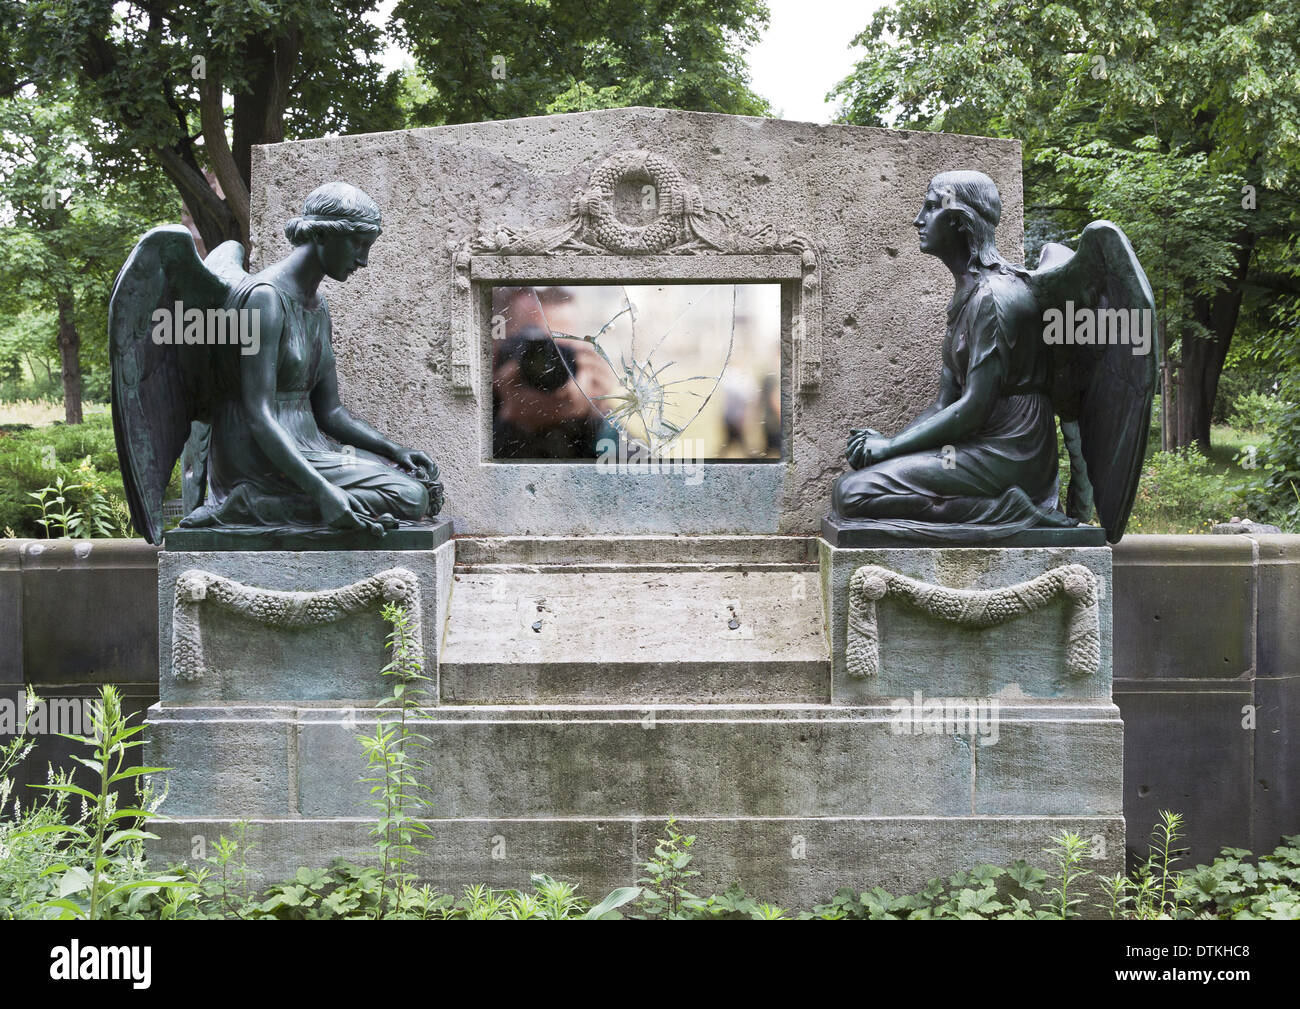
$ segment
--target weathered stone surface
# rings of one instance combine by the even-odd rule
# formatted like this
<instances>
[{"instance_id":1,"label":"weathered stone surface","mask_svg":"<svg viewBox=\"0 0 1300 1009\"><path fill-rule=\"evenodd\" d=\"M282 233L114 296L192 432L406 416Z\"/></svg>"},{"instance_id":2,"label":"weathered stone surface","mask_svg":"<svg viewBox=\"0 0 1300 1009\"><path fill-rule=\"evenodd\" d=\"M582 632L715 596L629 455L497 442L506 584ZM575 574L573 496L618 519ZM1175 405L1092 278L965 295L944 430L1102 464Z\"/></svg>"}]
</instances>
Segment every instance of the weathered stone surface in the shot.
<instances>
[{"instance_id":1,"label":"weathered stone surface","mask_svg":"<svg viewBox=\"0 0 1300 1009\"><path fill-rule=\"evenodd\" d=\"M1116 650L1125 657L1126 668L1115 675L1133 678L1234 679L1250 673L1254 666L1255 540L1247 536L1128 536L1115 547L1115 565L1124 565L1123 599L1117 602L1115 613Z\"/></svg>"},{"instance_id":2,"label":"weathered stone surface","mask_svg":"<svg viewBox=\"0 0 1300 1009\"><path fill-rule=\"evenodd\" d=\"M763 702L822 701L829 699L829 660L821 631L816 571L764 571L560 572L544 569L535 573L496 571L457 575L441 672L443 701L460 703Z\"/></svg>"},{"instance_id":3,"label":"weathered stone surface","mask_svg":"<svg viewBox=\"0 0 1300 1009\"><path fill-rule=\"evenodd\" d=\"M905 547L933 547L937 544L932 539L910 538L904 534L887 532L872 524L872 520L850 520L827 515L821 522L821 539L835 547L847 549ZM1082 525L1070 528L1039 528L1023 530L995 541L951 544L952 548L971 547L975 548L1072 547L1102 546L1106 545L1105 530L1095 526Z\"/></svg>"},{"instance_id":4,"label":"weathered stone surface","mask_svg":"<svg viewBox=\"0 0 1300 1009\"><path fill-rule=\"evenodd\" d=\"M177 577L189 569L199 569L254 587L286 591L317 591L350 585L387 569L404 568L416 574L420 587L425 671L435 682L428 687L436 697L436 671L455 546L450 542L432 551L200 552L163 551L159 556L158 595L160 690L163 705L225 701L374 701L391 692L380 672L390 657L384 641L389 628L380 615L381 604L331 623L301 628L270 627L238 614L226 612L210 604L198 603L203 648L208 670L199 680L178 680L172 658L174 600Z\"/></svg>"},{"instance_id":5,"label":"weathered stone surface","mask_svg":"<svg viewBox=\"0 0 1300 1009\"><path fill-rule=\"evenodd\" d=\"M345 297L330 296L342 398L370 421L431 450L440 464L447 497L446 513L466 534L511 533L721 532L814 533L825 512L832 478L842 471L846 432L850 420L893 431L925 405L936 377L950 279L941 264L919 253L912 223L931 177L941 170L974 166L994 178L1003 199L999 247L1014 258L1023 234L1020 145L1012 141L635 108L339 138L258 147L253 154L252 259L261 266L288 252L281 229L312 187L329 178L344 178L372 195L384 212L384 233L371 252L370 268L351 278ZM663 275L718 281L727 271L726 255L578 256L569 272L561 255L513 257L508 270L488 255L460 276L472 289L459 289L451 250L480 232L528 232L569 219L571 197L609 155L638 147L669 157L710 208L731 215L739 232L804 233L814 245L820 266L820 384L796 389L789 310L782 368L783 463L705 465L702 483L683 476L617 474L588 465L489 463L488 333L475 329L469 395L457 394L454 340L475 297L494 281L594 276L618 281ZM792 299L803 282L787 279Z\"/></svg>"},{"instance_id":6,"label":"weathered stone surface","mask_svg":"<svg viewBox=\"0 0 1300 1009\"><path fill-rule=\"evenodd\" d=\"M23 656L21 544L18 540L0 539L0 686L22 684L24 667Z\"/></svg>"},{"instance_id":7,"label":"weathered stone surface","mask_svg":"<svg viewBox=\"0 0 1300 1009\"><path fill-rule=\"evenodd\" d=\"M282 710L261 718L220 717L214 718L191 717L179 709L164 710L155 704L150 710L145 750L152 766L166 766L169 789L165 813L178 816L226 813L234 818L281 817L296 814L295 773L295 728L290 710ZM225 709L223 714L233 716L233 709Z\"/></svg>"},{"instance_id":8,"label":"weathered stone surface","mask_svg":"<svg viewBox=\"0 0 1300 1009\"><path fill-rule=\"evenodd\" d=\"M303 531L295 532L234 530L218 527L176 528L166 531L163 549L171 551L234 551L257 550L295 551L356 550L434 550L452 537L452 523L444 519L387 529L381 539L364 530Z\"/></svg>"},{"instance_id":9,"label":"weathered stone surface","mask_svg":"<svg viewBox=\"0 0 1300 1009\"><path fill-rule=\"evenodd\" d=\"M1124 729L1117 707L1109 706L1095 718L1055 718L1044 712L1042 718L1001 718L996 744L974 746L975 773L974 806L977 814L1095 815L1118 815L1122 812Z\"/></svg>"},{"instance_id":10,"label":"weathered stone surface","mask_svg":"<svg viewBox=\"0 0 1300 1009\"><path fill-rule=\"evenodd\" d=\"M1040 704L998 708L988 729L964 723L944 727L924 726L888 707L702 705L633 707L558 706L441 708L425 711L417 729L430 739L425 779L434 817L682 816L1059 815L1119 815L1122 729L1114 706ZM267 756L288 775L290 793L278 814L327 819L370 814L358 734L373 734L375 710L243 708L154 709L150 718L171 740L182 724L198 738L216 733L267 733L292 724L290 749ZM182 751L167 752L189 781L184 813L237 816L219 782L202 782L203 767Z\"/></svg>"},{"instance_id":11,"label":"weathered stone surface","mask_svg":"<svg viewBox=\"0 0 1300 1009\"><path fill-rule=\"evenodd\" d=\"M857 703L882 698L910 698L915 690L934 697L1000 697L1011 703L1018 697L1102 699L1110 698L1111 641L1110 550L1104 547L1064 548L920 548L837 549L821 540L824 625L832 649L833 699L836 703ZM850 676L844 651L848 626L848 591L853 572L865 565L878 565L921 581L950 588L985 589L1004 587L1032 579L1058 566L1082 563L1098 577L1102 590L1098 605L1100 659L1096 675L1070 676L1066 667L1069 615L1065 601L982 630L932 618L903 602L888 597L878 604L880 670L875 676Z\"/></svg>"},{"instance_id":12,"label":"weathered stone surface","mask_svg":"<svg viewBox=\"0 0 1300 1009\"><path fill-rule=\"evenodd\" d=\"M158 549L138 540L20 540L22 556L22 603L24 667L39 670L45 682L89 685L151 682L156 664L156 639L151 632Z\"/></svg>"},{"instance_id":13,"label":"weathered stone surface","mask_svg":"<svg viewBox=\"0 0 1300 1009\"><path fill-rule=\"evenodd\" d=\"M830 700L829 656L821 629L815 548L810 538L767 536L705 537L632 536L628 537L465 538L457 541L457 570L440 676L443 703L527 704L609 703L812 703Z\"/></svg>"},{"instance_id":14,"label":"weathered stone surface","mask_svg":"<svg viewBox=\"0 0 1300 1009\"><path fill-rule=\"evenodd\" d=\"M1125 810L1129 825L1129 847L1140 857L1146 857L1148 837L1162 810L1181 812L1187 825L1187 865L1210 862L1222 845L1252 848L1252 745L1261 737L1242 726L1243 709L1254 701L1251 685L1223 681L1154 679L1138 683L1117 681L1116 696L1127 725L1142 725L1142 731L1128 733L1125 750Z\"/></svg>"},{"instance_id":15,"label":"weathered stone surface","mask_svg":"<svg viewBox=\"0 0 1300 1009\"><path fill-rule=\"evenodd\" d=\"M694 893L719 892L738 880L751 894L797 912L829 900L842 885L862 890L881 885L895 894L918 892L930 879L950 876L954 866L1007 865L1019 859L1051 869L1050 857L1043 851L1063 829L1090 838L1095 856L1085 863L1095 874L1082 880L1083 914L1104 916L1093 904L1102 900L1089 881L1122 871L1124 822L1115 816L859 817L823 818L688 818L678 828L697 837L693 867L702 874L691 882ZM637 864L651 857L655 839L665 833L662 819L634 818L575 818L559 820L446 819L429 822L435 837L420 853L412 870L442 890L455 893L471 883L531 889L529 875L540 871L580 885L580 893L594 902L616 887L634 885L640 874ZM251 878L262 883L288 879L301 864L324 866L337 856L366 864L374 860L366 821L339 819L310 821L254 818L248 827ZM161 837L153 856L160 862L192 862L196 837L211 851L219 836L234 837L235 823L215 818L182 818L150 824Z\"/></svg>"},{"instance_id":16,"label":"weathered stone surface","mask_svg":"<svg viewBox=\"0 0 1300 1009\"><path fill-rule=\"evenodd\" d=\"M1254 786L1251 849L1258 852L1270 851L1286 836L1300 834L1300 741L1300 675L1257 679L1255 689L1256 717L1254 764Z\"/></svg>"}]
</instances>

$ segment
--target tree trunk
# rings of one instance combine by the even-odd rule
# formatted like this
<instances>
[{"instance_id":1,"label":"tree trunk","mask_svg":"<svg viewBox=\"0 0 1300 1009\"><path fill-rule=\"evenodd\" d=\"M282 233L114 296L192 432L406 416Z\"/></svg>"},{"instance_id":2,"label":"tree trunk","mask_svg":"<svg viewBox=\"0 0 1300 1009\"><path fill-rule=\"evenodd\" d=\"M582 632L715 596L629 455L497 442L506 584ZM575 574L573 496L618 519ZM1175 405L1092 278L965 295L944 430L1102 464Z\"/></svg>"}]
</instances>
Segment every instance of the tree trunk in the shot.
<instances>
[{"instance_id":1,"label":"tree trunk","mask_svg":"<svg viewBox=\"0 0 1300 1009\"><path fill-rule=\"evenodd\" d=\"M1177 447L1183 448L1195 441L1208 454L1212 414L1221 372L1229 350L1238 318L1255 238L1248 231L1237 235L1238 247L1234 272L1226 287L1211 297L1197 296L1192 303L1194 319L1211 332L1208 338L1186 337L1182 340L1178 404Z\"/></svg>"},{"instance_id":2,"label":"tree trunk","mask_svg":"<svg viewBox=\"0 0 1300 1009\"><path fill-rule=\"evenodd\" d=\"M83 420L82 403L82 379L79 359L80 337L75 324L73 296L69 290L60 293L57 300L58 312L58 346L60 352L65 411L65 422L70 425L80 424Z\"/></svg>"}]
</instances>

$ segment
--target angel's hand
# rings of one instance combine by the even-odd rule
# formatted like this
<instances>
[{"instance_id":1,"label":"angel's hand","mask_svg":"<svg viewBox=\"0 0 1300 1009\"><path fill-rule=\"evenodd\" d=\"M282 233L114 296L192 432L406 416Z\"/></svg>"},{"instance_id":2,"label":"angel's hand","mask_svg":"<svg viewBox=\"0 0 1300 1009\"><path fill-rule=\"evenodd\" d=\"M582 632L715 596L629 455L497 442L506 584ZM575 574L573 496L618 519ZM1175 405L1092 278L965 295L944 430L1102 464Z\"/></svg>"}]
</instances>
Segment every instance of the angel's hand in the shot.
<instances>
[{"instance_id":1,"label":"angel's hand","mask_svg":"<svg viewBox=\"0 0 1300 1009\"><path fill-rule=\"evenodd\" d=\"M863 447L869 439L883 439L882 435L874 429L865 428L863 429L851 429L847 444L846 457L851 467L855 469L863 468L873 460L863 454Z\"/></svg>"},{"instance_id":2,"label":"angel's hand","mask_svg":"<svg viewBox=\"0 0 1300 1009\"><path fill-rule=\"evenodd\" d=\"M850 465L855 469L860 469L882 461L893 455L893 447L890 439L877 435L875 436L866 436L852 446L847 454Z\"/></svg>"},{"instance_id":3,"label":"angel's hand","mask_svg":"<svg viewBox=\"0 0 1300 1009\"><path fill-rule=\"evenodd\" d=\"M439 476L438 466L430 456L425 453L407 448L399 448L394 457L395 461L403 468L414 472L431 481L437 481Z\"/></svg>"}]
</instances>

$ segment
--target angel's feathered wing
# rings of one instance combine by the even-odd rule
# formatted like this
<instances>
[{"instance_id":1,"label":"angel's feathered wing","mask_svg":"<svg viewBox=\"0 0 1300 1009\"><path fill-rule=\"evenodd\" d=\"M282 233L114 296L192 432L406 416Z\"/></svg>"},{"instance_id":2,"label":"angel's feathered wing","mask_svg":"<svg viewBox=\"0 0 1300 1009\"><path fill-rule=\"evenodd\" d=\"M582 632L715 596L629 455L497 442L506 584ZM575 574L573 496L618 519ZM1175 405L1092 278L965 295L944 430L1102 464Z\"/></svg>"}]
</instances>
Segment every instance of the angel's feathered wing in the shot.
<instances>
[{"instance_id":1,"label":"angel's feathered wing","mask_svg":"<svg viewBox=\"0 0 1300 1009\"><path fill-rule=\"evenodd\" d=\"M152 229L138 243L116 278L110 301L108 319L112 376L112 416L123 481L135 528L152 544L161 541L163 499L170 475L194 428L196 437L205 438L214 375L212 354L227 350L204 343L186 344L181 340L184 310L222 308L236 283L243 278L243 248L236 242L225 243L201 261L189 230L179 224ZM170 329L159 329L155 316L160 308L170 316Z\"/></svg>"},{"instance_id":2,"label":"angel's feathered wing","mask_svg":"<svg viewBox=\"0 0 1300 1009\"><path fill-rule=\"evenodd\" d=\"M1090 519L1092 503L1111 544L1121 539L1134 501L1146 447L1157 368L1155 305L1150 284L1124 232L1111 222L1099 220L1085 227L1076 252L1057 244L1045 245L1038 269L1030 274L1029 283L1043 314L1055 308L1066 321L1080 308L1092 312L1094 343L1052 344L1053 404L1061 418L1071 451L1074 474L1069 496L1072 517ZM1107 333L1113 338L1122 322L1130 342L1098 342L1103 318L1109 325ZM1142 325L1149 338L1145 353L1136 353L1132 324ZM1115 310L1127 313L1121 321ZM1083 468L1075 453L1081 452Z\"/></svg>"}]
</instances>

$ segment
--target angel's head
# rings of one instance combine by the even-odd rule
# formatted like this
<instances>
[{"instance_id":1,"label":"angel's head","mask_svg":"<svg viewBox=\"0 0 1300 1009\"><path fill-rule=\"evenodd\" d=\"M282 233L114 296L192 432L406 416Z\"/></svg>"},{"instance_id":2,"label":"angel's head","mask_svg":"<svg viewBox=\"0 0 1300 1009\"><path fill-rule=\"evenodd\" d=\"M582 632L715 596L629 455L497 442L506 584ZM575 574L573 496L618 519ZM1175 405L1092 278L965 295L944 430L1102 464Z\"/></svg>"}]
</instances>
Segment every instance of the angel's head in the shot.
<instances>
[{"instance_id":1,"label":"angel's head","mask_svg":"<svg viewBox=\"0 0 1300 1009\"><path fill-rule=\"evenodd\" d=\"M310 194L304 202L302 214L290 220L285 227L285 235L293 246L313 245L317 259L327 276L342 282L356 269L367 266L370 247L381 232L381 214L375 202L362 190L349 184L335 181L320 186Z\"/></svg>"},{"instance_id":2,"label":"angel's head","mask_svg":"<svg viewBox=\"0 0 1300 1009\"><path fill-rule=\"evenodd\" d=\"M949 262L965 257L967 269L974 271L980 266L1002 269L1007 265L995 248L995 234L1001 211L1000 195L992 179L978 171L963 170L941 173L932 178L924 204L913 223L918 230L921 251L935 255Z\"/></svg>"}]
</instances>

